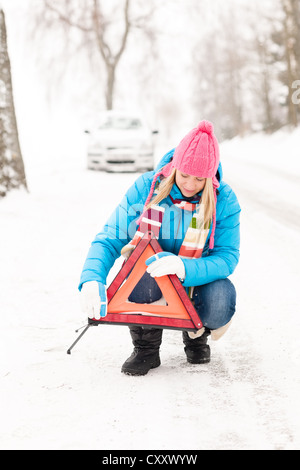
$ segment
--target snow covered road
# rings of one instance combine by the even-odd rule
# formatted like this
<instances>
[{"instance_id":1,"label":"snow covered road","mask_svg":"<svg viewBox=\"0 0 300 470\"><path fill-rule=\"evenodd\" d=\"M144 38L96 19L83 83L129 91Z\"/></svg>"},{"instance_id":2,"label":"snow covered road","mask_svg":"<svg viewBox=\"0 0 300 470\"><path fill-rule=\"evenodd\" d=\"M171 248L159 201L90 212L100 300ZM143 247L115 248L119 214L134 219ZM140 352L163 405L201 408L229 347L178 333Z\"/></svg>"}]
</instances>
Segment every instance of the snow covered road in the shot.
<instances>
[{"instance_id":1,"label":"snow covered road","mask_svg":"<svg viewBox=\"0 0 300 470\"><path fill-rule=\"evenodd\" d=\"M85 323L80 311L76 288L82 265L91 240L137 175L95 173L84 170L80 162L68 168L33 166L30 170L31 194L14 193L0 203L0 252L1 268L0 388L1 400L0 449L129 449L189 450L299 449L300 444L299 311L299 173L300 164L288 170L291 179L276 166L282 151L274 137L226 142L222 149L225 180L234 187L242 207L242 236L241 261L232 278L238 293L237 312L232 327L220 341L212 343L212 363L194 367L186 362L180 332L165 330L161 352L162 366L143 377L128 377L120 373L120 367L132 350L127 327L107 326L91 328L69 356L65 352L76 337L74 330ZM272 171L268 160L259 161L259 155L273 147ZM295 135L285 140L300 148L299 134ZM290 155L291 162L296 163L296 155ZM118 269L118 262L110 278Z\"/></svg>"}]
</instances>

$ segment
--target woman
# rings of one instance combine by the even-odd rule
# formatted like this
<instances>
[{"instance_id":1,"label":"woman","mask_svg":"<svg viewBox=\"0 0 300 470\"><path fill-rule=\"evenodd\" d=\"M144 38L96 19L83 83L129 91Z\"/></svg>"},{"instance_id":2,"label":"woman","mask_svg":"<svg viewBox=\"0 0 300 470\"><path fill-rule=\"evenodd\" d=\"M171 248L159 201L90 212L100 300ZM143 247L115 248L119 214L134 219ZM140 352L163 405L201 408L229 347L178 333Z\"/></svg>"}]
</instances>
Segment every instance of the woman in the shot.
<instances>
[{"instance_id":1,"label":"woman","mask_svg":"<svg viewBox=\"0 0 300 470\"><path fill-rule=\"evenodd\" d=\"M188 292L201 319L204 327L196 333L183 332L183 339L187 361L194 364L206 363L210 361L209 335L214 339L218 339L227 329L235 312L236 296L235 288L227 276L233 273L239 259L239 245L240 241L239 226L240 207L234 192L222 179L222 169L219 160L219 147L210 122L202 120L199 125L185 136L178 146L163 157L156 172L149 172L139 177L133 186L129 189L118 207L91 245L82 273L79 288L81 292L83 310L89 317L98 319L106 314L106 282L107 276L115 261L121 254L126 257L136 245L149 225L156 227L156 235L164 252L147 259L147 271L128 298L132 302L149 303L159 300L162 294L154 278L170 274L176 274ZM145 375L151 369L160 366L159 348L162 340L162 329L153 328L149 329L136 326L130 328L134 349L133 353L122 366L122 372L132 375Z\"/></svg>"}]
</instances>

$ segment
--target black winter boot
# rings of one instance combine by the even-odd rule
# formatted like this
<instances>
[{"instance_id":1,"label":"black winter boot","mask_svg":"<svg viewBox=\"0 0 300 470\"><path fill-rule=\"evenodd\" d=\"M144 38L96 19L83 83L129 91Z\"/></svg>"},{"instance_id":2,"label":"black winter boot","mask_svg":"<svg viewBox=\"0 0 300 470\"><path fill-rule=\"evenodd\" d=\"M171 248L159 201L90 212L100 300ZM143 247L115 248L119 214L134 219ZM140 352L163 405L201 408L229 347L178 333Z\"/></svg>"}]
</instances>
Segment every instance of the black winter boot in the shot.
<instances>
[{"instance_id":1,"label":"black winter boot","mask_svg":"<svg viewBox=\"0 0 300 470\"><path fill-rule=\"evenodd\" d=\"M183 340L185 347L184 349L187 357L187 361L192 364L204 364L210 362L210 348L207 343L208 337L210 334L210 330L206 328L204 332L200 337L194 339L190 338L187 331L183 331Z\"/></svg>"},{"instance_id":2,"label":"black winter boot","mask_svg":"<svg viewBox=\"0 0 300 470\"><path fill-rule=\"evenodd\" d=\"M122 367L121 371L126 374L131 375L146 375L150 369L158 367L162 363L160 362L159 349L161 344L163 329L148 329L140 327L130 327L130 332L134 346L134 350L130 357L125 362Z\"/></svg>"}]
</instances>

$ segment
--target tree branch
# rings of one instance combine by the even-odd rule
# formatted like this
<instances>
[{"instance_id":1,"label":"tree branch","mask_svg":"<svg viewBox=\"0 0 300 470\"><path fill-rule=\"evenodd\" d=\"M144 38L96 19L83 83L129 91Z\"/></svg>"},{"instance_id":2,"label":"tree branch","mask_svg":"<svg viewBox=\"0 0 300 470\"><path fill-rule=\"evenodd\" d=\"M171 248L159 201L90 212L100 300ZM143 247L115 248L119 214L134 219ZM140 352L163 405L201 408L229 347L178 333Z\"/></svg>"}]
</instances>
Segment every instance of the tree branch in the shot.
<instances>
[{"instance_id":1,"label":"tree branch","mask_svg":"<svg viewBox=\"0 0 300 470\"><path fill-rule=\"evenodd\" d=\"M94 31L96 34L97 41L100 52L103 59L106 64L111 64L112 60L112 54L111 50L109 46L104 39L105 23L99 5L98 0L93 0L94 5L93 16Z\"/></svg>"},{"instance_id":2,"label":"tree branch","mask_svg":"<svg viewBox=\"0 0 300 470\"><path fill-rule=\"evenodd\" d=\"M66 24L71 27L72 27L76 28L86 33L90 33L93 31L92 27L87 27L80 24L71 20L71 18L62 13L59 9L54 6L47 0L45 0L45 7L50 11L51 11L56 14L59 19Z\"/></svg>"},{"instance_id":3,"label":"tree branch","mask_svg":"<svg viewBox=\"0 0 300 470\"><path fill-rule=\"evenodd\" d=\"M121 46L118 53L116 54L115 59L115 64L117 64L121 57L125 49L126 44L130 28L129 12L130 0L126 0L124 10L125 29L124 34L122 40Z\"/></svg>"}]
</instances>

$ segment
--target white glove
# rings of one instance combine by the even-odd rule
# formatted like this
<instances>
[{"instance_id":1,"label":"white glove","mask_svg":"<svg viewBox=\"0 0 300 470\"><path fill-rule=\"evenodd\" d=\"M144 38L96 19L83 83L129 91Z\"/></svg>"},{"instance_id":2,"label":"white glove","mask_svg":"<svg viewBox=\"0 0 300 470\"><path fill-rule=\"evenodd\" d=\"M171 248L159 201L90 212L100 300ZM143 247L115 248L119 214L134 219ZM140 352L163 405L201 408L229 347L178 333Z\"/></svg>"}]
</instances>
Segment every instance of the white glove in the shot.
<instances>
[{"instance_id":1,"label":"white glove","mask_svg":"<svg viewBox=\"0 0 300 470\"><path fill-rule=\"evenodd\" d=\"M182 282L185 278L186 274L185 271L185 267L183 262L180 257L177 256L172 253L168 252L161 252L152 256L146 260L146 265L148 266L147 271L152 277L160 277L166 275L172 274L176 274Z\"/></svg>"},{"instance_id":2,"label":"white glove","mask_svg":"<svg viewBox=\"0 0 300 470\"><path fill-rule=\"evenodd\" d=\"M88 281L83 284L80 295L80 299L82 311L86 314L89 318L98 320L102 317L105 317L107 313L107 303L106 288L104 284L100 282L94 281Z\"/></svg>"}]
</instances>

